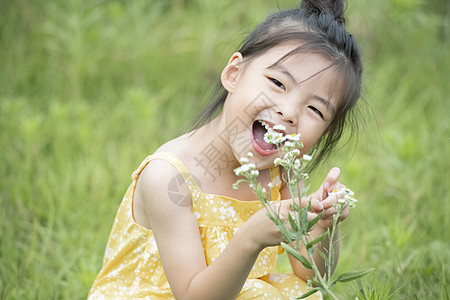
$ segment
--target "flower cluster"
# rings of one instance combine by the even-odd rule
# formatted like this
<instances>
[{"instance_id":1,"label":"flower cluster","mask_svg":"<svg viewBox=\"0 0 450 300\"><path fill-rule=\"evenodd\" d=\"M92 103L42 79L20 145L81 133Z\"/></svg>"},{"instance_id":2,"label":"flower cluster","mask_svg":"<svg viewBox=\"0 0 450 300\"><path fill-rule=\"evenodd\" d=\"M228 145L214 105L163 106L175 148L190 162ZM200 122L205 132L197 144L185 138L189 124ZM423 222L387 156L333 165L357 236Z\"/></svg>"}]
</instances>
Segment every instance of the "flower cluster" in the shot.
<instances>
[{"instance_id":1,"label":"flower cluster","mask_svg":"<svg viewBox=\"0 0 450 300\"><path fill-rule=\"evenodd\" d=\"M259 171L257 170L256 169L256 165L252 163L249 163L249 158L253 157L253 153L249 152L247 153L247 157L242 157L240 160L241 166L235 169L234 170L234 171L237 176L241 176L248 172L248 176L249 175L257 177L259 175Z\"/></svg>"},{"instance_id":2,"label":"flower cluster","mask_svg":"<svg viewBox=\"0 0 450 300\"><path fill-rule=\"evenodd\" d=\"M346 205L347 205L351 208L355 207L356 205L357 199L354 198L354 192L351 190L347 188L342 188L340 191L334 190L328 194L331 195L336 195L336 197L339 195L343 194L343 197L339 199L338 197L338 203L343 206Z\"/></svg>"},{"instance_id":3,"label":"flower cluster","mask_svg":"<svg viewBox=\"0 0 450 300\"><path fill-rule=\"evenodd\" d=\"M242 157L240 160L241 166L235 169L234 170L236 176L242 176L246 178L246 180L242 179L233 184L233 189L238 189L240 183L244 181L248 183L251 188L255 190L258 190L258 193L262 193L265 194L266 190L258 183L257 182L257 178L259 174L259 172L256 168L255 164L249 162L249 158L253 157L253 153L249 152L248 152L246 157Z\"/></svg>"},{"instance_id":4,"label":"flower cluster","mask_svg":"<svg viewBox=\"0 0 450 300\"><path fill-rule=\"evenodd\" d=\"M284 153L283 157L279 157L274 160L275 166L282 166L290 175L291 171L293 176L288 179L288 184L294 187L301 181L299 180L308 178L308 174L302 172L302 163L299 157L301 153L300 150L304 145L300 140L301 134L283 134L283 132L286 128L282 125L274 125L272 128L262 121L262 123L267 130L264 138L266 142L276 145ZM312 159L311 156L304 154L302 158L304 161L308 161Z\"/></svg>"},{"instance_id":5,"label":"flower cluster","mask_svg":"<svg viewBox=\"0 0 450 300\"><path fill-rule=\"evenodd\" d=\"M292 134L286 135L282 133L287 129L282 125L275 125L271 128L265 121L260 121L267 131L264 135L265 142L279 146L284 143L284 146L290 148L299 147L297 146L302 145L300 148L304 145L299 141L301 136L300 134ZM285 151L284 149L281 150Z\"/></svg>"},{"instance_id":6,"label":"flower cluster","mask_svg":"<svg viewBox=\"0 0 450 300\"><path fill-rule=\"evenodd\" d=\"M286 128L282 125L275 125L273 128L269 126L266 122L262 121L261 120L261 124L265 127L267 131L264 135L264 139L266 143L275 144L273 145L278 145L282 143L286 140L284 134L280 131L284 131Z\"/></svg>"}]
</instances>

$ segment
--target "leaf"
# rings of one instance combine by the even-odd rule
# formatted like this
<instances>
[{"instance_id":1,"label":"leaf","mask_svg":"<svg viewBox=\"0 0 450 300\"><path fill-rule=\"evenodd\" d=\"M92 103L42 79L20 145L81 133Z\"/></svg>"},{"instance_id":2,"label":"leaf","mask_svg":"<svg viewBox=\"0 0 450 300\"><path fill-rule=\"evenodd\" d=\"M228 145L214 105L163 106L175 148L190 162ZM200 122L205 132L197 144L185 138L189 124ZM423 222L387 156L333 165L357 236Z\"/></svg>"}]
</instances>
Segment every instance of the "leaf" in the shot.
<instances>
[{"instance_id":1,"label":"leaf","mask_svg":"<svg viewBox=\"0 0 450 300\"><path fill-rule=\"evenodd\" d=\"M315 288L313 289L299 297L296 299L303 299L317 292L320 289Z\"/></svg>"},{"instance_id":2,"label":"leaf","mask_svg":"<svg viewBox=\"0 0 450 300\"><path fill-rule=\"evenodd\" d=\"M303 266L308 269L312 269L312 266L310 262L302 255L295 249L289 245L283 242L281 244L282 246L286 251L289 254L302 263Z\"/></svg>"},{"instance_id":3,"label":"leaf","mask_svg":"<svg viewBox=\"0 0 450 300\"><path fill-rule=\"evenodd\" d=\"M298 227L295 221L291 215L290 213L288 216L288 219L291 226L294 231L298 231Z\"/></svg>"},{"instance_id":4,"label":"leaf","mask_svg":"<svg viewBox=\"0 0 450 300\"><path fill-rule=\"evenodd\" d=\"M329 263L330 265L334 265L335 261L334 251L334 247L331 247L329 250Z\"/></svg>"},{"instance_id":5,"label":"leaf","mask_svg":"<svg viewBox=\"0 0 450 300\"><path fill-rule=\"evenodd\" d=\"M326 265L330 265L329 258L324 252L320 251L319 252L320 256L322 257Z\"/></svg>"},{"instance_id":6,"label":"leaf","mask_svg":"<svg viewBox=\"0 0 450 300\"><path fill-rule=\"evenodd\" d=\"M313 240L308 243L307 242L306 248L308 249L315 245L316 244L320 242L328 236L327 232L325 232L317 238Z\"/></svg>"},{"instance_id":7,"label":"leaf","mask_svg":"<svg viewBox=\"0 0 450 300\"><path fill-rule=\"evenodd\" d=\"M281 225L276 225L279 229L282 234L286 239L289 243L297 239L297 236L295 232L289 231L283 224Z\"/></svg>"},{"instance_id":8,"label":"leaf","mask_svg":"<svg viewBox=\"0 0 450 300\"><path fill-rule=\"evenodd\" d=\"M310 279L309 280L313 286L316 286L314 287L319 288L321 286L320 282L316 279L317 277Z\"/></svg>"},{"instance_id":9,"label":"leaf","mask_svg":"<svg viewBox=\"0 0 450 300\"><path fill-rule=\"evenodd\" d=\"M314 219L309 222L307 227L307 231L310 231L313 226L319 221L322 216L323 216L324 212L322 212L318 214Z\"/></svg>"},{"instance_id":10,"label":"leaf","mask_svg":"<svg viewBox=\"0 0 450 300\"><path fill-rule=\"evenodd\" d=\"M269 216L275 224L287 241L290 243L294 240L297 239L297 236L295 232L292 232L288 230L283 222L284 221L279 220L279 221L274 218L271 217L273 216Z\"/></svg>"},{"instance_id":11,"label":"leaf","mask_svg":"<svg viewBox=\"0 0 450 300\"><path fill-rule=\"evenodd\" d=\"M347 282L360 278L376 269L374 268L370 268L372 269L367 269L363 270L353 271L341 274L338 277L335 281L336 282Z\"/></svg>"},{"instance_id":12,"label":"leaf","mask_svg":"<svg viewBox=\"0 0 450 300\"><path fill-rule=\"evenodd\" d=\"M308 214L309 208L302 208L299 214L301 219L300 218L301 226L303 229L308 227Z\"/></svg>"}]
</instances>

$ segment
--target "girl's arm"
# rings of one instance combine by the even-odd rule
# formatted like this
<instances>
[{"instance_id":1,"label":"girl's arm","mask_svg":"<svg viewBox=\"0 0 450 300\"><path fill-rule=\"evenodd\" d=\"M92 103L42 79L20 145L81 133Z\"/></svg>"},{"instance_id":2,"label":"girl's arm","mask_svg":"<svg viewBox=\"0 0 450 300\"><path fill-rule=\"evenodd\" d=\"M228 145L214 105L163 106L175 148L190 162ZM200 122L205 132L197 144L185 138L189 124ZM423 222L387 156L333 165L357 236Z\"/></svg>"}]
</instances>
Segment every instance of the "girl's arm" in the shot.
<instances>
[{"instance_id":1,"label":"girl's arm","mask_svg":"<svg viewBox=\"0 0 450 300\"><path fill-rule=\"evenodd\" d=\"M155 237L165 273L172 290L177 299L235 299L241 290L261 250L267 246L278 245L284 238L263 210L252 216L237 232L224 251L210 266L206 265L205 258L196 217L192 211L192 207L178 206L168 197L167 188L169 181L178 174L175 168L165 161L156 160L149 163L140 176L135 194L135 201L142 203ZM189 195L189 190L184 184L180 189L180 195Z\"/></svg>"},{"instance_id":2,"label":"girl's arm","mask_svg":"<svg viewBox=\"0 0 450 300\"><path fill-rule=\"evenodd\" d=\"M345 186L339 183L340 170L336 168L331 169L323 183L318 190L310 195L312 203L320 202L322 205L325 212L322 218L313 228L310 232L310 240L317 238L325 232L332 224L332 220L333 216L336 212L333 206L337 201L336 196L332 195L328 196L328 193L334 190L339 190ZM318 252L323 252L328 253L329 239L326 238L321 242L315 246L314 261L323 275L327 269L324 261ZM299 261L289 255L290 262L293 269L294 273L305 281L309 278L314 278L314 273L312 270L305 268ZM339 240L339 232L336 231L333 242L334 246L335 265L332 268L333 271L339 258L339 251L340 247ZM291 196L287 187L283 187L281 194L283 199ZM322 211L322 209L317 209L318 205L313 205L311 209L316 210L312 214L318 213ZM303 247L299 252L306 257L308 257L307 250ZM344 211L340 220L345 219L348 215L348 208Z\"/></svg>"}]
</instances>

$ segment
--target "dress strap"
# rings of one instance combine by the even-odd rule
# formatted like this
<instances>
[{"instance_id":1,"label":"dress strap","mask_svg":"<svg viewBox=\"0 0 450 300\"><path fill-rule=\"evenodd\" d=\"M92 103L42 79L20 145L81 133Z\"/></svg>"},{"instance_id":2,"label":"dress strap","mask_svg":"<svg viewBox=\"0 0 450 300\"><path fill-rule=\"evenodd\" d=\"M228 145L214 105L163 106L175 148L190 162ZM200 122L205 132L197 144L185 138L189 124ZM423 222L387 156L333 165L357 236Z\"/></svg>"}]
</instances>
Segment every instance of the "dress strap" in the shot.
<instances>
[{"instance_id":1,"label":"dress strap","mask_svg":"<svg viewBox=\"0 0 450 300\"><path fill-rule=\"evenodd\" d=\"M157 152L148 156L133 173L132 178L136 182L140 174L150 161L157 159L164 160L166 161L175 167L179 173L183 178L191 193L196 192L200 192L199 186L193 176L187 168L175 154L168 152Z\"/></svg>"}]
</instances>

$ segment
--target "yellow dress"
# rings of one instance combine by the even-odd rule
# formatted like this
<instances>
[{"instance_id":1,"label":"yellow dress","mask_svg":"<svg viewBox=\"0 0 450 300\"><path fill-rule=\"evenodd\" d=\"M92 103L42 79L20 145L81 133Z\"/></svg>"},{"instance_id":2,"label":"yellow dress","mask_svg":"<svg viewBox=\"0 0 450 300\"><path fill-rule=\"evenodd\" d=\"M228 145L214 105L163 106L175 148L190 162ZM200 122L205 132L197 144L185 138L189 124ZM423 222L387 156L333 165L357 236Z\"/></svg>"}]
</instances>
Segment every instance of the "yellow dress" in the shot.
<instances>
[{"instance_id":1,"label":"yellow dress","mask_svg":"<svg viewBox=\"0 0 450 300\"><path fill-rule=\"evenodd\" d=\"M200 189L187 169L179 159L171 153L163 152L158 152L147 157L133 174L133 182L129 187L118 210L107 245L101 270L94 282L87 299L175 299L165 276L155 240L152 231L137 224L134 219L132 211L132 202L137 181L141 172L151 160L162 159L173 165L183 177L191 193L193 213L197 218L207 265L211 264L223 251L235 233L250 216L262 208L260 201L241 201L228 197L204 193ZM307 291L305 282L293 274L282 274L272 273L275 269L280 247L268 247L261 252L240 294L238 299L287 299L291 296L299 296ZM280 201L279 191L281 184L278 168L273 168L271 172L272 181L275 186L272 190L272 201ZM308 299L321 299L320 294L312 296Z\"/></svg>"}]
</instances>

